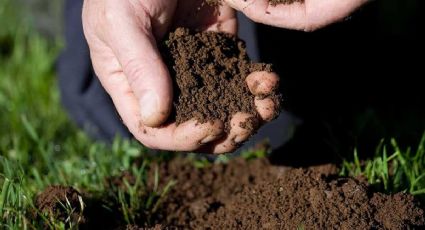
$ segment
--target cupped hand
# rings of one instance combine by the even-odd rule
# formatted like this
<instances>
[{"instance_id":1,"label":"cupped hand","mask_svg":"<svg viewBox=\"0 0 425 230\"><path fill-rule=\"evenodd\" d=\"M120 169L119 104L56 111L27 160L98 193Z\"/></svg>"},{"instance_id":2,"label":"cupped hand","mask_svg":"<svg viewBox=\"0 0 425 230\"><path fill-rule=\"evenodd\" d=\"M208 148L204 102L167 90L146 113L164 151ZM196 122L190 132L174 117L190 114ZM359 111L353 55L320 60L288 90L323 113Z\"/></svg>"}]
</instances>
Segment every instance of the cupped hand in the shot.
<instances>
[{"instance_id":1,"label":"cupped hand","mask_svg":"<svg viewBox=\"0 0 425 230\"><path fill-rule=\"evenodd\" d=\"M247 83L253 95L263 95L255 99L259 117L241 113L237 113L232 117L230 134L225 135L223 122L218 120L202 124L198 124L197 120L190 120L178 126L174 123L165 123L171 113L173 97L172 80L158 50L157 44L172 27L183 26L199 30L207 30L220 31L235 34L237 30L237 22L234 10L228 6L223 5L218 8L219 14L212 8L204 5L202 0L84 0L83 21L84 32L89 45L93 67L103 86L111 97L117 110L123 121L135 138L148 147L157 149L179 151L201 151L215 153L221 153L233 151L239 143L247 139L254 130L240 128L240 122L251 122L255 124L270 120L274 113L275 105L272 100L264 97L277 87L278 77L275 73L259 72L253 73L247 77Z\"/></svg>"},{"instance_id":2,"label":"cupped hand","mask_svg":"<svg viewBox=\"0 0 425 230\"><path fill-rule=\"evenodd\" d=\"M312 31L341 20L370 0L309 0L297 1L291 4L285 4L271 5L268 0L224 0L226 4L242 12L251 19L256 22L279 27L307 31Z\"/></svg>"}]
</instances>

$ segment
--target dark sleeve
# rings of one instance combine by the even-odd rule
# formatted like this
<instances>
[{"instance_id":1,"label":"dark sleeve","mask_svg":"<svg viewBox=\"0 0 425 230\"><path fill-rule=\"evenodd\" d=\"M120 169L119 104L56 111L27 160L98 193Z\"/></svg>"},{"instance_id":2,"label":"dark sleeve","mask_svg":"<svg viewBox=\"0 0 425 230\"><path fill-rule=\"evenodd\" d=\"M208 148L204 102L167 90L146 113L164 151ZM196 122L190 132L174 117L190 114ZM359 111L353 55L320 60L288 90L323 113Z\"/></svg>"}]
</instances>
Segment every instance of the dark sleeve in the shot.
<instances>
[{"instance_id":1,"label":"dark sleeve","mask_svg":"<svg viewBox=\"0 0 425 230\"><path fill-rule=\"evenodd\" d=\"M122 124L110 98L101 85L93 71L88 48L83 32L81 15L83 0L66 0L64 12L65 20L64 36L65 40L65 46L59 58L57 65L58 80L62 103L72 120L74 120L78 126L84 129L93 138L106 141L111 141L117 135L127 138L131 136L126 127Z\"/></svg>"}]
</instances>

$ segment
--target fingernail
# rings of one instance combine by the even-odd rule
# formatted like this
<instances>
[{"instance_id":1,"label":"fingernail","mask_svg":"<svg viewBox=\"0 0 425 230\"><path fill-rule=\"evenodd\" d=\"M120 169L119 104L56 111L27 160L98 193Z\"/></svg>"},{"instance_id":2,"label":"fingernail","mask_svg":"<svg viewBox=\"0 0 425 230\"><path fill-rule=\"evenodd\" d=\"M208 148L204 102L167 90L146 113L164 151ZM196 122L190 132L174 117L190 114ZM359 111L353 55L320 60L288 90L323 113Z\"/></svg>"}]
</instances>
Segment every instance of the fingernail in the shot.
<instances>
[{"instance_id":1,"label":"fingernail","mask_svg":"<svg viewBox=\"0 0 425 230\"><path fill-rule=\"evenodd\" d=\"M158 108L158 97L156 93L153 91L149 90L142 94L142 95L139 102L140 103L141 113L141 117L143 122L150 122L150 120L154 119L155 114Z\"/></svg>"},{"instance_id":2,"label":"fingernail","mask_svg":"<svg viewBox=\"0 0 425 230\"><path fill-rule=\"evenodd\" d=\"M234 142L236 143L240 143L245 141L252 135L248 134L249 135L244 134L246 135L239 135L234 138Z\"/></svg>"}]
</instances>

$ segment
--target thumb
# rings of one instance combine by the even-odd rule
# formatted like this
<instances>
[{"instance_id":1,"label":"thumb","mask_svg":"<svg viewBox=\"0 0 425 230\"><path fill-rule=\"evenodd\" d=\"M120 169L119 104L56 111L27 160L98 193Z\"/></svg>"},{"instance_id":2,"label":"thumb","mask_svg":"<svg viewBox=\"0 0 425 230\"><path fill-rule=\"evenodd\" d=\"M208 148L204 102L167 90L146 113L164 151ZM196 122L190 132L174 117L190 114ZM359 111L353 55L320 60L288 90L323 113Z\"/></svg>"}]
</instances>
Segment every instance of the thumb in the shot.
<instances>
[{"instance_id":1,"label":"thumb","mask_svg":"<svg viewBox=\"0 0 425 230\"><path fill-rule=\"evenodd\" d=\"M138 100L140 107L141 120L144 125L152 127L158 126L167 120L172 108L172 82L167 68L162 59L157 47L156 42L151 30L150 21L148 14L140 16L140 11L137 17L132 15L131 8L125 10L123 15L118 15L109 21L109 28L107 33L107 42L118 60L134 94Z\"/></svg>"}]
</instances>

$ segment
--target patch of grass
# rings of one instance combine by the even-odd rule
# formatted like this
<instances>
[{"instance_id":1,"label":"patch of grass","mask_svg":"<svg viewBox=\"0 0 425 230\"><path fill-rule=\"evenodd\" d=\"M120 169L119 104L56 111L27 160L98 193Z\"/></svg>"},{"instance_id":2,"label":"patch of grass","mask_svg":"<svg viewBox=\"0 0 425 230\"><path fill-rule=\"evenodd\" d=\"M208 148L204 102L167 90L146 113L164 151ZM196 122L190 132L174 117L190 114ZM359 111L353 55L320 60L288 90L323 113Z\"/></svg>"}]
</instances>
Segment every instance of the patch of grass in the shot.
<instances>
[{"instance_id":1,"label":"patch of grass","mask_svg":"<svg viewBox=\"0 0 425 230\"><path fill-rule=\"evenodd\" d=\"M390 148L382 140L376 151L376 156L372 159L364 161L360 161L356 151L354 153L354 159L352 162L348 161L344 161L342 166L341 175L348 176L363 176L367 179L368 183L375 187L379 190L387 192L398 192L403 191L414 195L423 201L425 201L425 133L424 133L416 150L409 149L401 150L396 141L392 138Z\"/></svg>"},{"instance_id":2,"label":"patch of grass","mask_svg":"<svg viewBox=\"0 0 425 230\"><path fill-rule=\"evenodd\" d=\"M123 205L122 214L130 224L135 212L141 209L148 213L157 210L172 183L164 188L156 187L154 191L146 191L147 170L150 162L148 156L142 161L146 166L136 170L132 163L146 154L147 150L136 141L122 140L118 136L111 146L91 140L71 122L61 107L55 77L54 64L62 46L61 42L49 40L37 33L27 21L23 20L18 6L11 0L2 0L0 4L0 17L4 23L0 29L0 185L0 229L39 229L49 225L51 229L70 227L69 223L62 223L45 218L42 224L33 218L33 213L37 211L34 206L34 197L47 186L60 184L71 186L81 191L99 196L108 193L104 180L121 174L125 171L134 171L142 182L123 188L117 188L117 193L124 194L129 199L116 201ZM140 191L152 201L138 200ZM72 207L67 207L65 203L66 210L72 212Z\"/></svg>"},{"instance_id":3,"label":"patch of grass","mask_svg":"<svg viewBox=\"0 0 425 230\"><path fill-rule=\"evenodd\" d=\"M121 182L123 182L121 186L110 186L114 203L119 204L122 216L126 224L145 224L150 225L154 214L157 212L171 188L171 187L175 185L175 181L169 181L166 185L161 188L159 185L159 174L157 166L153 171L155 172L152 179L153 185L151 188L149 185L147 170L148 164L145 160L141 166L133 165L128 175L131 175L135 180L131 182L126 178ZM140 223L140 220L144 220L144 223Z\"/></svg>"},{"instance_id":4,"label":"patch of grass","mask_svg":"<svg viewBox=\"0 0 425 230\"><path fill-rule=\"evenodd\" d=\"M269 153L267 149L261 148L252 148L241 152L240 155L234 155L230 154L230 155L223 154L209 158L205 156L194 153L191 153L186 156L194 166L194 167L199 168L205 168L210 166L213 164L226 164L232 159L236 157L241 157L246 160L249 161L255 159L268 157L267 156Z\"/></svg>"},{"instance_id":5,"label":"patch of grass","mask_svg":"<svg viewBox=\"0 0 425 230\"><path fill-rule=\"evenodd\" d=\"M58 199L57 200L57 201L64 211L65 216L66 216L65 220L61 221L59 220L49 213L38 213L41 218L43 218L45 224L46 222L48 227L52 229L78 229L79 224L83 221L84 217L83 216L85 205L81 196L78 196L79 202L78 207L75 207L72 205L67 197L65 197L65 201L63 202Z\"/></svg>"},{"instance_id":6,"label":"patch of grass","mask_svg":"<svg viewBox=\"0 0 425 230\"><path fill-rule=\"evenodd\" d=\"M270 153L266 150L268 149L259 148L257 149L252 149L245 151L242 152L241 155L244 159L249 160L261 158L267 157L266 156Z\"/></svg>"},{"instance_id":7,"label":"patch of grass","mask_svg":"<svg viewBox=\"0 0 425 230\"><path fill-rule=\"evenodd\" d=\"M271 152L268 141L264 141L259 143L254 147L246 149L239 154L223 154L209 158L205 156L197 154L191 153L186 156L193 164L197 168L204 168L212 165L213 164L219 164L221 163L226 164L232 159L236 157L240 157L248 161L255 159L267 157Z\"/></svg>"}]
</instances>

